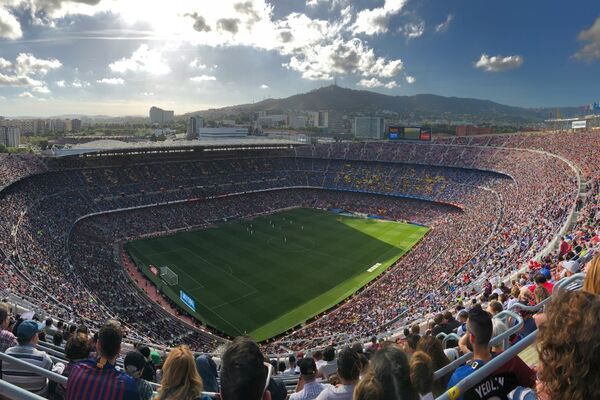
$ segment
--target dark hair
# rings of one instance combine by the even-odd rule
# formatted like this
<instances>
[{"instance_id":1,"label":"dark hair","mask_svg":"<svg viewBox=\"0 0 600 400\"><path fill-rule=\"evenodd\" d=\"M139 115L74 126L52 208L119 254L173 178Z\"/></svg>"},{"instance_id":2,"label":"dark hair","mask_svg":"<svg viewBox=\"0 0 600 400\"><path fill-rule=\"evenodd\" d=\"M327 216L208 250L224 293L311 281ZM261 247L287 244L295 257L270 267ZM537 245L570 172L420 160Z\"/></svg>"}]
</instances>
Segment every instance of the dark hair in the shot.
<instances>
[{"instance_id":1,"label":"dark hair","mask_svg":"<svg viewBox=\"0 0 600 400\"><path fill-rule=\"evenodd\" d=\"M114 320L108 320L101 328L99 332L98 339L100 344L101 350L101 355L109 359L112 359L118 355L123 337L121 327L119 322Z\"/></svg>"},{"instance_id":2,"label":"dark hair","mask_svg":"<svg viewBox=\"0 0 600 400\"><path fill-rule=\"evenodd\" d=\"M498 301L494 300L490 302L489 305L490 308L493 312L498 313L503 311L503 307L501 303Z\"/></svg>"},{"instance_id":3,"label":"dark hair","mask_svg":"<svg viewBox=\"0 0 600 400\"><path fill-rule=\"evenodd\" d=\"M443 317L444 315L444 319L448 320L452 320L453 319L453 315L450 311L446 311L445 313L444 311Z\"/></svg>"},{"instance_id":4,"label":"dark hair","mask_svg":"<svg viewBox=\"0 0 600 400\"><path fill-rule=\"evenodd\" d=\"M468 330L475 338L475 344L482 346L488 345L492 337L493 327L492 321L490 315L480 307L473 307L469 312L467 324Z\"/></svg>"},{"instance_id":5,"label":"dark hair","mask_svg":"<svg viewBox=\"0 0 600 400\"><path fill-rule=\"evenodd\" d=\"M45 325L48 326L50 326L54 323L53 322L52 318L47 318L45 321Z\"/></svg>"},{"instance_id":6,"label":"dark hair","mask_svg":"<svg viewBox=\"0 0 600 400\"><path fill-rule=\"evenodd\" d=\"M419 394L431 393L434 381L433 377L434 373L431 358L425 352L417 351L412 356L410 360L410 380L413 390Z\"/></svg>"},{"instance_id":7,"label":"dark hair","mask_svg":"<svg viewBox=\"0 0 600 400\"><path fill-rule=\"evenodd\" d=\"M79 325L76 329L75 333L83 333L87 335L89 332L87 326L83 325Z\"/></svg>"},{"instance_id":8,"label":"dark hair","mask_svg":"<svg viewBox=\"0 0 600 400\"><path fill-rule=\"evenodd\" d=\"M406 338L407 342L407 343L411 350L415 351L421 338L419 335L410 335Z\"/></svg>"},{"instance_id":9,"label":"dark hair","mask_svg":"<svg viewBox=\"0 0 600 400\"><path fill-rule=\"evenodd\" d=\"M443 350L442 342L438 339L432 336L425 336L418 342L417 351L423 351L429 356L432 362L432 370L438 370L449 364L450 362ZM439 396L446 391L447 384L452 373L449 373L444 376L435 381L434 380L432 391L435 397Z\"/></svg>"},{"instance_id":10,"label":"dark hair","mask_svg":"<svg viewBox=\"0 0 600 400\"><path fill-rule=\"evenodd\" d=\"M290 355L288 358L288 363L289 361L290 365L294 363L296 363L296 357L294 355Z\"/></svg>"},{"instance_id":11,"label":"dark hair","mask_svg":"<svg viewBox=\"0 0 600 400\"><path fill-rule=\"evenodd\" d=\"M436 314L433 320L435 323L436 324L438 325L442 323L444 317L443 314Z\"/></svg>"},{"instance_id":12,"label":"dark hair","mask_svg":"<svg viewBox=\"0 0 600 400\"><path fill-rule=\"evenodd\" d=\"M419 335L420 333L420 326L418 324L414 324L411 328L411 332L416 335Z\"/></svg>"},{"instance_id":13,"label":"dark hair","mask_svg":"<svg viewBox=\"0 0 600 400\"><path fill-rule=\"evenodd\" d=\"M77 360L86 359L89 355L89 347L88 340L85 334L80 333L72 336L67 342L65 346L65 356L70 360Z\"/></svg>"},{"instance_id":14,"label":"dark hair","mask_svg":"<svg viewBox=\"0 0 600 400\"><path fill-rule=\"evenodd\" d=\"M396 399L409 400L418 399L418 396L413 389L410 380L410 370L408 358L404 352L395 346L387 346L372 355L370 362L370 373L372 373L384 392L383 399Z\"/></svg>"},{"instance_id":15,"label":"dark hair","mask_svg":"<svg viewBox=\"0 0 600 400\"><path fill-rule=\"evenodd\" d=\"M280 372L285 372L286 368L286 366L285 362L281 361L278 363L277 370Z\"/></svg>"},{"instance_id":16,"label":"dark hair","mask_svg":"<svg viewBox=\"0 0 600 400\"><path fill-rule=\"evenodd\" d=\"M143 355L146 359L150 357L151 352L149 347L145 345L140 345L137 350Z\"/></svg>"},{"instance_id":17,"label":"dark hair","mask_svg":"<svg viewBox=\"0 0 600 400\"><path fill-rule=\"evenodd\" d=\"M360 375L361 366L361 362L360 358L358 354L355 350L350 347L346 347L338 354L337 363L338 371L338 375L343 379L350 381L354 381L358 379Z\"/></svg>"},{"instance_id":18,"label":"dark hair","mask_svg":"<svg viewBox=\"0 0 600 400\"><path fill-rule=\"evenodd\" d=\"M329 361L333 361L335 357L335 350L333 346L328 346L324 349L323 354L323 360L329 362Z\"/></svg>"},{"instance_id":19,"label":"dark hair","mask_svg":"<svg viewBox=\"0 0 600 400\"><path fill-rule=\"evenodd\" d=\"M537 273L534 277L534 282L537 284L542 284L547 282L547 280L544 274L540 273Z\"/></svg>"},{"instance_id":20,"label":"dark hair","mask_svg":"<svg viewBox=\"0 0 600 400\"><path fill-rule=\"evenodd\" d=\"M53 334L52 341L55 346L59 346L61 345L63 341L63 337L61 332L57 332Z\"/></svg>"},{"instance_id":21,"label":"dark hair","mask_svg":"<svg viewBox=\"0 0 600 400\"><path fill-rule=\"evenodd\" d=\"M316 350L312 355L313 359L318 360L322 360L323 356L323 352L320 350Z\"/></svg>"},{"instance_id":22,"label":"dark hair","mask_svg":"<svg viewBox=\"0 0 600 400\"><path fill-rule=\"evenodd\" d=\"M248 337L241 336L234 339L227 347L222 357L221 370L221 392L223 400L240 400L244 399L253 400L259 400L262 396L267 373L263 364L264 358L257 344Z\"/></svg>"}]
</instances>

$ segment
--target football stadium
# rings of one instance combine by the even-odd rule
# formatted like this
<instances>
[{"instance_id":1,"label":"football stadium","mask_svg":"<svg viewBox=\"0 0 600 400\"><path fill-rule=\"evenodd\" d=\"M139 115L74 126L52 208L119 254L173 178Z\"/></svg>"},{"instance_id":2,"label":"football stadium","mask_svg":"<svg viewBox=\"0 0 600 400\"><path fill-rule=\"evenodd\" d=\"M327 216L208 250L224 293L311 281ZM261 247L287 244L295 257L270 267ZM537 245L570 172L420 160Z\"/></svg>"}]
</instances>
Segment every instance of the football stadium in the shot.
<instances>
[{"instance_id":1,"label":"football stadium","mask_svg":"<svg viewBox=\"0 0 600 400\"><path fill-rule=\"evenodd\" d=\"M0 400L600 400L600 26L600 1L246 0L0 0Z\"/></svg>"}]
</instances>

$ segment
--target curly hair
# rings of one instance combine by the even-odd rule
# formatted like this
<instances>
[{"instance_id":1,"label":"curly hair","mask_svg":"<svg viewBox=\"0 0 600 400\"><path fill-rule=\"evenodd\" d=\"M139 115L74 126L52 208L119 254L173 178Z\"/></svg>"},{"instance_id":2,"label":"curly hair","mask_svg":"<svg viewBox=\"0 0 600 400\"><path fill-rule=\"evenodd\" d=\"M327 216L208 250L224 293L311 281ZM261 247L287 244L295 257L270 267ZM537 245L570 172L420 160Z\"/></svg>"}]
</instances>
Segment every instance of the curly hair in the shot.
<instances>
[{"instance_id":1,"label":"curly hair","mask_svg":"<svg viewBox=\"0 0 600 400\"><path fill-rule=\"evenodd\" d=\"M598 254L593 259L585 277L583 286L583 290L589 293L600 295L600 254Z\"/></svg>"},{"instance_id":2,"label":"curly hair","mask_svg":"<svg viewBox=\"0 0 600 400\"><path fill-rule=\"evenodd\" d=\"M537 347L540 361L539 378L550 398L554 400L571 400L600 399L600 336L600 296L580 291L576 292L563 291L552 299L547 311L547 321L540 326L537 341Z\"/></svg>"}]
</instances>

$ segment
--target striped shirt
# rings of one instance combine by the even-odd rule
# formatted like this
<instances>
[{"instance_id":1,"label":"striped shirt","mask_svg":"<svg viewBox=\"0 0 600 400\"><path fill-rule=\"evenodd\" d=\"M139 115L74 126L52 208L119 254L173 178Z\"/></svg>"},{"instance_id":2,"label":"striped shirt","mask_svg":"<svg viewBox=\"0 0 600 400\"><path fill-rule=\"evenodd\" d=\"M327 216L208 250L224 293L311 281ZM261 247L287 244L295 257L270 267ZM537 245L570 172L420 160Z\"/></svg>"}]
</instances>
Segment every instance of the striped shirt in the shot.
<instances>
[{"instance_id":1,"label":"striped shirt","mask_svg":"<svg viewBox=\"0 0 600 400\"><path fill-rule=\"evenodd\" d=\"M13 333L7 330L4 330L0 329L0 352L5 352L8 348L13 347L18 345L16 338L13 334Z\"/></svg>"},{"instance_id":2,"label":"striped shirt","mask_svg":"<svg viewBox=\"0 0 600 400\"><path fill-rule=\"evenodd\" d=\"M303 389L298 392L294 393L290 395L289 400L311 400L316 399L319 394L326 388L332 385L325 384L314 381L304 384Z\"/></svg>"},{"instance_id":3,"label":"striped shirt","mask_svg":"<svg viewBox=\"0 0 600 400\"><path fill-rule=\"evenodd\" d=\"M4 380L31 392L43 396L47 395L48 386L47 379L12 363L9 361L4 361L2 367L2 375ZM7 349L5 353L11 356L27 362L31 364L47 370L52 370L53 363L49 356L43 351L38 350L31 344L24 344L15 346Z\"/></svg>"},{"instance_id":4,"label":"striped shirt","mask_svg":"<svg viewBox=\"0 0 600 400\"><path fill-rule=\"evenodd\" d=\"M136 383L133 378L122 372L116 370L113 364L108 363L102 368L98 368L96 360L85 360L75 365L71 370L67 384L67 400L84 400L88 399L99 400L139 400L140 398Z\"/></svg>"}]
</instances>

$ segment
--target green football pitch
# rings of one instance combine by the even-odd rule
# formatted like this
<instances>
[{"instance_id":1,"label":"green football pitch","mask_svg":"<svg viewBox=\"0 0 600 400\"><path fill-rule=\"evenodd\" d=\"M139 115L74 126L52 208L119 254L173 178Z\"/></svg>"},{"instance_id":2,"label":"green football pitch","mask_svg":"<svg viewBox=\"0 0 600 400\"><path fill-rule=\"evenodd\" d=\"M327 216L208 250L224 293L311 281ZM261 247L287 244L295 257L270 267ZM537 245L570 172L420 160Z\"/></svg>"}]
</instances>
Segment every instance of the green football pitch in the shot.
<instances>
[{"instance_id":1,"label":"green football pitch","mask_svg":"<svg viewBox=\"0 0 600 400\"><path fill-rule=\"evenodd\" d=\"M429 228L409 224L345 216L314 209L296 209L254 218L221 223L206 229L180 233L164 237L138 240L127 244L126 249L148 277L161 287L164 293L197 318L231 336L247 334L260 342L283 332L336 305L382 273L421 239ZM171 286L149 271L149 265L171 268L178 275L178 284ZM180 300L180 289L190 296L195 304L195 311Z\"/></svg>"}]
</instances>

